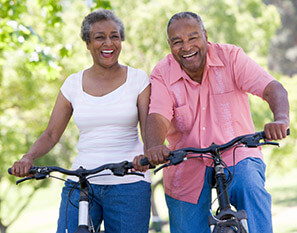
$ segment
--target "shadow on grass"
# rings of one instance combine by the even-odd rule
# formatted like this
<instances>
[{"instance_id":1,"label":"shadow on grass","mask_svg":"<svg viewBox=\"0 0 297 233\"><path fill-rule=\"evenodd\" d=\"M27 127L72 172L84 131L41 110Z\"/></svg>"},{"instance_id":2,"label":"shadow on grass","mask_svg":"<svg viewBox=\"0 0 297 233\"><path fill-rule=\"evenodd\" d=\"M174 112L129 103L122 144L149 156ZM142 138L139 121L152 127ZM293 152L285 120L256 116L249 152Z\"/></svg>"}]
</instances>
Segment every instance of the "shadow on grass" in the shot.
<instances>
[{"instance_id":1,"label":"shadow on grass","mask_svg":"<svg viewBox=\"0 0 297 233\"><path fill-rule=\"evenodd\" d=\"M272 201L274 205L285 207L297 206L297 184L296 186L280 187L275 187L270 189L270 193L272 194ZM296 230L295 232L297 232Z\"/></svg>"}]
</instances>

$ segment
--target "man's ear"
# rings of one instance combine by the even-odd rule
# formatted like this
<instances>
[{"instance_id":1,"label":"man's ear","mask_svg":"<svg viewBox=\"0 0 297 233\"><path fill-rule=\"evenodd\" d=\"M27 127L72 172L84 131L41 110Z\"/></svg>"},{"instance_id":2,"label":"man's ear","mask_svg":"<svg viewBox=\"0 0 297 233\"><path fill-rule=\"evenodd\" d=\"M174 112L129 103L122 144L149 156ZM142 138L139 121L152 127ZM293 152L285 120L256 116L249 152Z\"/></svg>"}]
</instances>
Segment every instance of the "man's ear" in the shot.
<instances>
[{"instance_id":1,"label":"man's ear","mask_svg":"<svg viewBox=\"0 0 297 233\"><path fill-rule=\"evenodd\" d=\"M88 50L90 50L89 45L88 41L87 43L86 41L86 46Z\"/></svg>"},{"instance_id":2,"label":"man's ear","mask_svg":"<svg viewBox=\"0 0 297 233\"><path fill-rule=\"evenodd\" d=\"M207 41L208 41L207 31L204 29L204 34Z\"/></svg>"}]
</instances>

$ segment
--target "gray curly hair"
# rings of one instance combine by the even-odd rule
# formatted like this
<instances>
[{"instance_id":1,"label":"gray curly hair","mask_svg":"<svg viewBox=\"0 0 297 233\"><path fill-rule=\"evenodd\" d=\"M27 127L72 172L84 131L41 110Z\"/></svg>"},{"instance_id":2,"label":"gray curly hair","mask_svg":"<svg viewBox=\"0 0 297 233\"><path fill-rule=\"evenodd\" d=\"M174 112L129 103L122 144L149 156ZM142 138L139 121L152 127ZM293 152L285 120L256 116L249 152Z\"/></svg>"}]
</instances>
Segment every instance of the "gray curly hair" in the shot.
<instances>
[{"instance_id":1,"label":"gray curly hair","mask_svg":"<svg viewBox=\"0 0 297 233\"><path fill-rule=\"evenodd\" d=\"M119 27L121 40L124 41L125 39L125 30L124 26L122 22L112 11L108 10L96 10L87 15L84 19L81 26L81 39L87 43L91 42L90 41L90 34L91 26L95 23L104 20L110 20L114 21L117 25Z\"/></svg>"}]
</instances>

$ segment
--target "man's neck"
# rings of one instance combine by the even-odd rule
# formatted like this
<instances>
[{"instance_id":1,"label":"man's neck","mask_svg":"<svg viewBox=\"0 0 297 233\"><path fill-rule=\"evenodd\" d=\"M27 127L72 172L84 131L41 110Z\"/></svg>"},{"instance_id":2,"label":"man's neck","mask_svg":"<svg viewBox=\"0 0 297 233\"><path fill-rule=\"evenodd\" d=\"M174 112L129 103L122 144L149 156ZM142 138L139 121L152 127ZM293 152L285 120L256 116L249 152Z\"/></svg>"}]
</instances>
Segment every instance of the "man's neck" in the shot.
<instances>
[{"instance_id":1,"label":"man's neck","mask_svg":"<svg viewBox=\"0 0 297 233\"><path fill-rule=\"evenodd\" d=\"M189 77L194 81L199 83L200 85L202 82L203 74L203 70L199 70L199 71L194 73L190 72L186 72Z\"/></svg>"}]
</instances>

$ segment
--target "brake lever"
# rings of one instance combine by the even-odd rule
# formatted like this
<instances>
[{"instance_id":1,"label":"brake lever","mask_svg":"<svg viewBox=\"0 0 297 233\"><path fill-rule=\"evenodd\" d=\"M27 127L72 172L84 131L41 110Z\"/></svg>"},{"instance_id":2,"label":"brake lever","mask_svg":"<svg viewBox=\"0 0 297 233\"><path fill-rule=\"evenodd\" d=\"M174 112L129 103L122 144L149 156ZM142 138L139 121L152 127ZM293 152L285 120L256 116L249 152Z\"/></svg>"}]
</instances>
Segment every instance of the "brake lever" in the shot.
<instances>
[{"instance_id":1,"label":"brake lever","mask_svg":"<svg viewBox=\"0 0 297 233\"><path fill-rule=\"evenodd\" d=\"M279 148L279 143L275 142L272 142L268 141L266 142L261 143L257 144L260 146L265 145L271 145L278 146Z\"/></svg>"},{"instance_id":2,"label":"brake lever","mask_svg":"<svg viewBox=\"0 0 297 233\"><path fill-rule=\"evenodd\" d=\"M167 163L165 164L164 164L158 167L158 168L154 170L154 174L155 174L162 169L171 165L173 165L171 163Z\"/></svg>"},{"instance_id":3,"label":"brake lever","mask_svg":"<svg viewBox=\"0 0 297 233\"><path fill-rule=\"evenodd\" d=\"M173 165L177 165L185 160L187 153L186 151L181 151L183 150L177 151L179 150L170 152L170 155L165 159L171 162L164 164L156 169L155 171L154 169L154 174L155 174L160 170L166 167Z\"/></svg>"},{"instance_id":4,"label":"brake lever","mask_svg":"<svg viewBox=\"0 0 297 233\"><path fill-rule=\"evenodd\" d=\"M16 185L17 185L23 182L31 179L35 179L35 176L30 176L32 177L26 177L16 181Z\"/></svg>"},{"instance_id":5,"label":"brake lever","mask_svg":"<svg viewBox=\"0 0 297 233\"><path fill-rule=\"evenodd\" d=\"M125 174L128 175L136 175L144 177L144 174L137 172L129 172Z\"/></svg>"}]
</instances>

